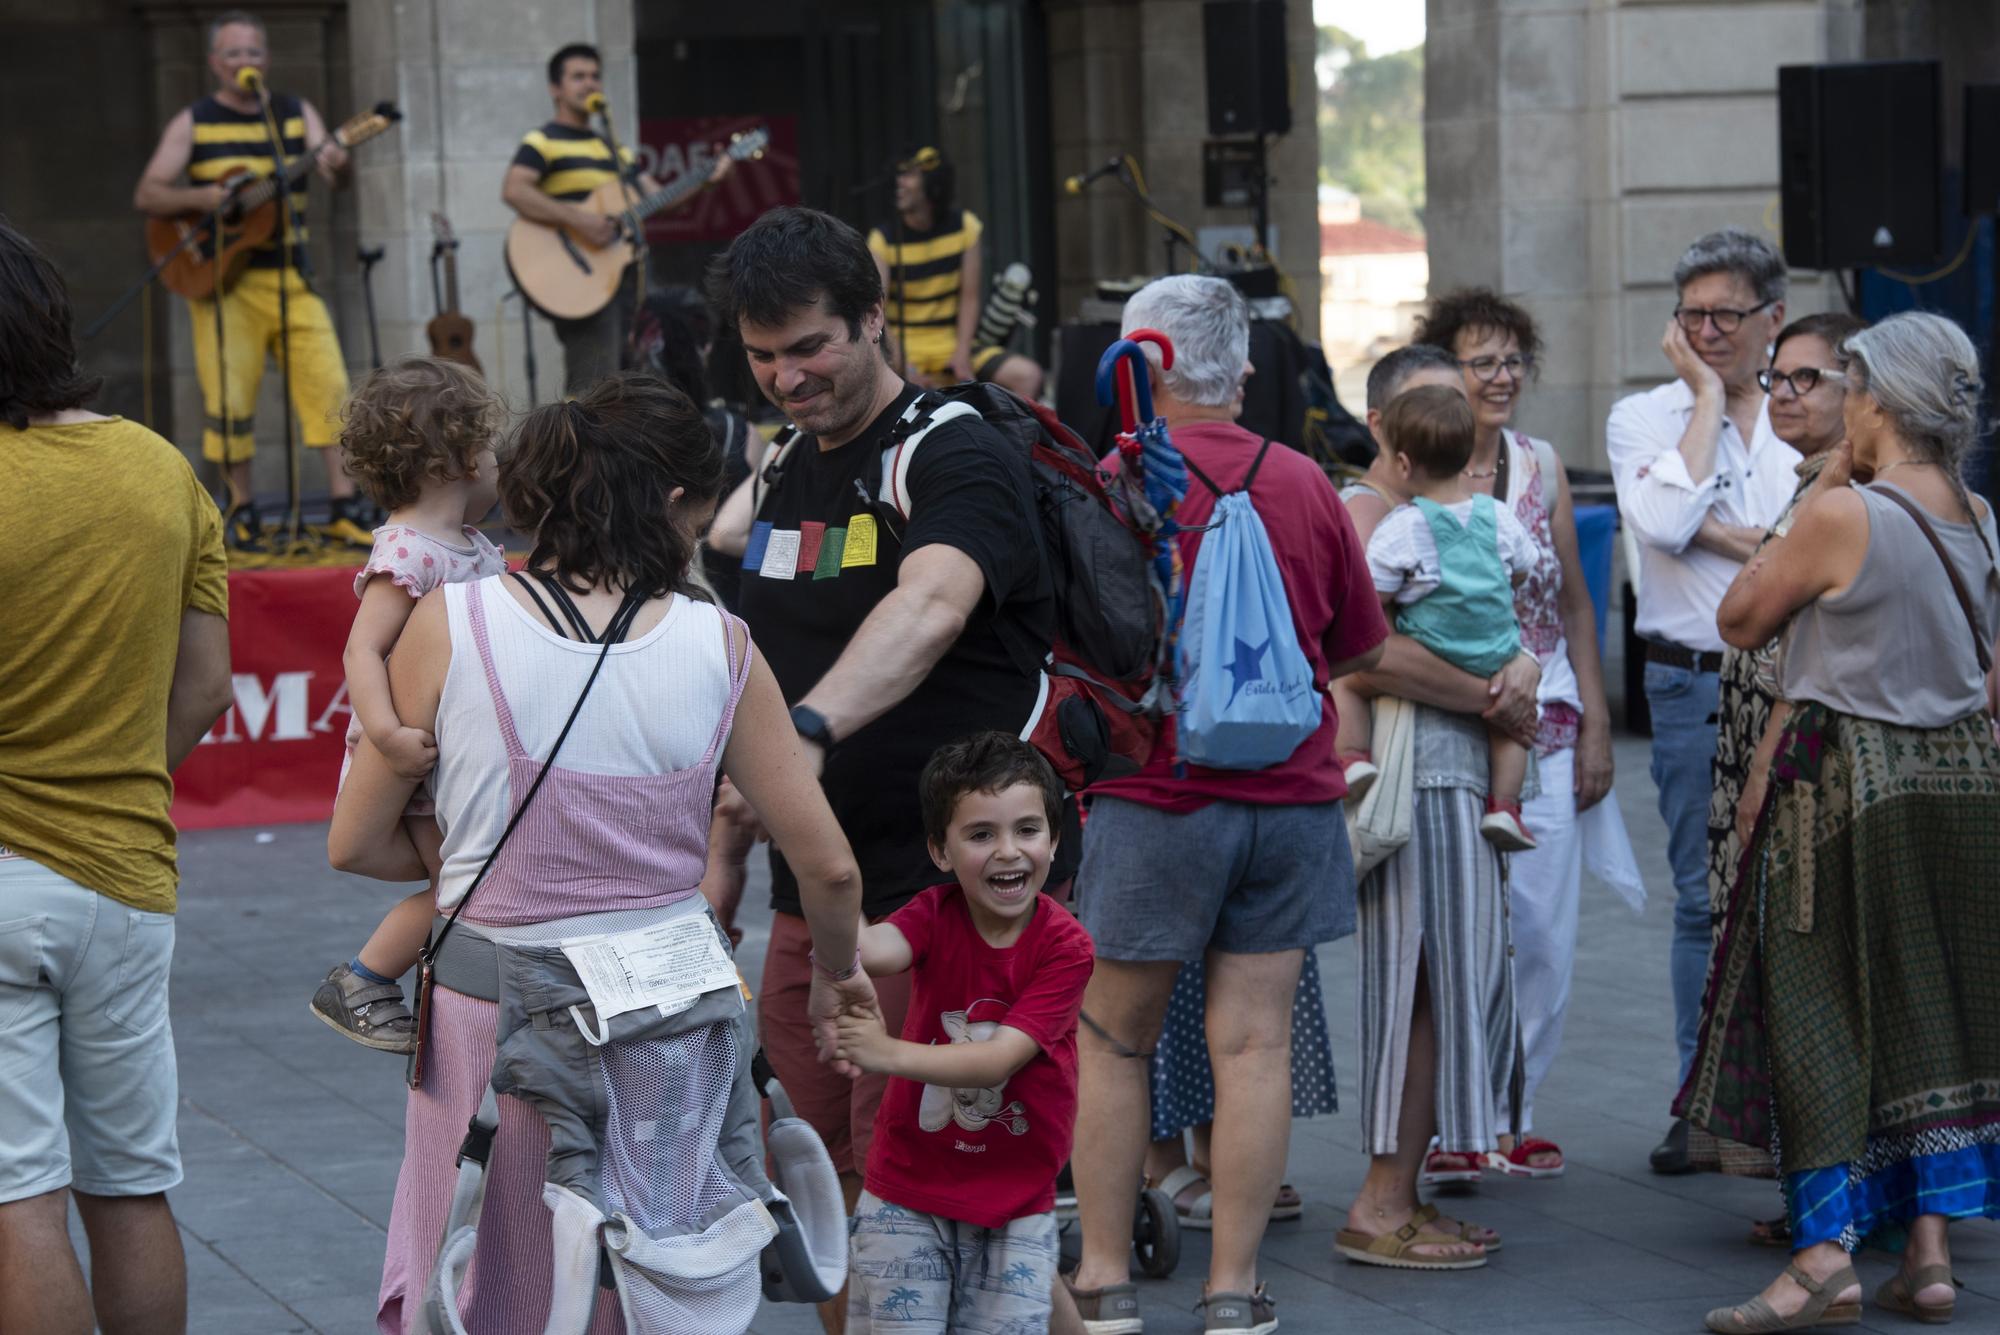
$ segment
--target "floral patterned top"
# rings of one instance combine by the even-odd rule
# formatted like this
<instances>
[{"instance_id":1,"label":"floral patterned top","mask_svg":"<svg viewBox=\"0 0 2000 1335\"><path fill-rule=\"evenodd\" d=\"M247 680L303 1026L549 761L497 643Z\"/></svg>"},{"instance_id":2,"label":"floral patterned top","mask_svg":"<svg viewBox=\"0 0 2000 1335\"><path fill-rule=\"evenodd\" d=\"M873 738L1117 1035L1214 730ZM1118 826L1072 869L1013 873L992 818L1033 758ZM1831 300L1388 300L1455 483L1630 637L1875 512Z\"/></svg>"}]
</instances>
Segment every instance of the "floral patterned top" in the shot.
<instances>
[{"instance_id":1,"label":"floral patterned top","mask_svg":"<svg viewBox=\"0 0 2000 1335\"><path fill-rule=\"evenodd\" d=\"M1533 539L1539 555L1526 580L1516 588L1515 607L1523 645L1546 669L1554 656L1567 651L1560 599L1563 572L1552 539L1548 486L1542 475L1541 454L1532 438L1506 429L1502 439L1510 446L1508 499L1515 514ZM1536 742L1536 754L1543 756L1576 746L1581 715L1575 704L1559 699L1544 699Z\"/></svg>"},{"instance_id":2,"label":"floral patterned top","mask_svg":"<svg viewBox=\"0 0 2000 1335\"><path fill-rule=\"evenodd\" d=\"M471 525L463 527L464 545L448 543L410 526L386 524L374 531L374 543L366 565L355 576L354 591L361 598L370 579L384 574L416 600L444 584L471 581L505 573L506 561L502 550Z\"/></svg>"}]
</instances>

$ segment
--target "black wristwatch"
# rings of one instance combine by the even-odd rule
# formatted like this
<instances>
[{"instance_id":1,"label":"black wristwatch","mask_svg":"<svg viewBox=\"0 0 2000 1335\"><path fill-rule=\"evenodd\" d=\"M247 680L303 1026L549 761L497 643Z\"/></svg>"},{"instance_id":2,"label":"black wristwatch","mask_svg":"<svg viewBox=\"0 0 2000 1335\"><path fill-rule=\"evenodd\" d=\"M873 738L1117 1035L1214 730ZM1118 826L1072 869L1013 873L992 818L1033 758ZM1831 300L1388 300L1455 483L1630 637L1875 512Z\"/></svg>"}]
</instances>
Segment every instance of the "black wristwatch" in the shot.
<instances>
[{"instance_id":1,"label":"black wristwatch","mask_svg":"<svg viewBox=\"0 0 2000 1335\"><path fill-rule=\"evenodd\" d=\"M816 745L829 754L835 745L829 722L818 711L802 704L791 708L790 717L799 736Z\"/></svg>"}]
</instances>

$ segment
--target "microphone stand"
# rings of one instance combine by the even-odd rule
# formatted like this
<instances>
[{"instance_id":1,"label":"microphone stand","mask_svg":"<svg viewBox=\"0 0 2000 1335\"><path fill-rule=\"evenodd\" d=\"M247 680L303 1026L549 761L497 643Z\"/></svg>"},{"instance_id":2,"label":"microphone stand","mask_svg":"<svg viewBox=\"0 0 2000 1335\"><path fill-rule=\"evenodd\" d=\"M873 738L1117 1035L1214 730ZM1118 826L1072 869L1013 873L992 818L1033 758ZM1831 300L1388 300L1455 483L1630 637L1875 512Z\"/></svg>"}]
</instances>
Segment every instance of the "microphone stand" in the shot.
<instances>
[{"instance_id":1,"label":"microphone stand","mask_svg":"<svg viewBox=\"0 0 2000 1335\"><path fill-rule=\"evenodd\" d=\"M621 197L628 208L626 219L629 240L634 252L630 267L633 271L632 311L636 311L643 301L649 252L643 223L628 211L635 201L634 177L639 169L635 158L629 173L624 160L624 150L617 137L608 103L599 95L601 105L598 113L603 125L601 136L611 151L613 167L620 186ZM634 323L629 313L614 309L612 313L620 334L619 368L626 368L631 362L630 338Z\"/></svg>"},{"instance_id":2,"label":"microphone stand","mask_svg":"<svg viewBox=\"0 0 2000 1335\"><path fill-rule=\"evenodd\" d=\"M372 268L385 257L385 247L379 245L371 248L364 245L357 248L357 259L360 265L365 309L368 328L372 369L378 369L382 367L376 311L372 296Z\"/></svg>"},{"instance_id":3,"label":"microphone stand","mask_svg":"<svg viewBox=\"0 0 2000 1335\"><path fill-rule=\"evenodd\" d=\"M512 292L505 295L520 299L523 325L524 366L528 387L528 406L532 409L539 401L537 382L537 366L534 345L533 313L532 306L525 293L517 286Z\"/></svg>"},{"instance_id":4,"label":"microphone stand","mask_svg":"<svg viewBox=\"0 0 2000 1335\"><path fill-rule=\"evenodd\" d=\"M269 139L276 176L280 257L278 292L280 364L283 396L282 413L288 490L287 543L288 551L301 543L300 488L298 445L294 430L288 292L290 271L294 263L296 242L293 232L293 213L287 156L268 90L259 79L257 94Z\"/></svg>"}]
</instances>

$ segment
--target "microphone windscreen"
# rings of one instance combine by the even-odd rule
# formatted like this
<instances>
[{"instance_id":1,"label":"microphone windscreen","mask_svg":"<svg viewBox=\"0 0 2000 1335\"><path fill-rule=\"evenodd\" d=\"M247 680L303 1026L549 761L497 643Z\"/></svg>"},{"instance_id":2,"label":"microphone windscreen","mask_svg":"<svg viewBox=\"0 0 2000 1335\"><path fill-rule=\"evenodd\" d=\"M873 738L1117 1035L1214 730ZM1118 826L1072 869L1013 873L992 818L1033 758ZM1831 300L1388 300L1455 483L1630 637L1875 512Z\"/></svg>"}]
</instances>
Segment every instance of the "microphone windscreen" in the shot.
<instances>
[{"instance_id":1,"label":"microphone windscreen","mask_svg":"<svg viewBox=\"0 0 2000 1335\"><path fill-rule=\"evenodd\" d=\"M262 77L260 72L255 66L245 66L238 70L235 77L235 81L240 90L247 92L254 92L262 86Z\"/></svg>"},{"instance_id":2,"label":"microphone windscreen","mask_svg":"<svg viewBox=\"0 0 2000 1335\"><path fill-rule=\"evenodd\" d=\"M1073 195L1079 195L1083 192L1085 184L1084 179L1081 175L1072 175L1064 180L1064 188L1067 193Z\"/></svg>"},{"instance_id":3,"label":"microphone windscreen","mask_svg":"<svg viewBox=\"0 0 2000 1335\"><path fill-rule=\"evenodd\" d=\"M585 101L586 110L594 114L602 114L606 107L606 99L602 93L593 93Z\"/></svg>"}]
</instances>

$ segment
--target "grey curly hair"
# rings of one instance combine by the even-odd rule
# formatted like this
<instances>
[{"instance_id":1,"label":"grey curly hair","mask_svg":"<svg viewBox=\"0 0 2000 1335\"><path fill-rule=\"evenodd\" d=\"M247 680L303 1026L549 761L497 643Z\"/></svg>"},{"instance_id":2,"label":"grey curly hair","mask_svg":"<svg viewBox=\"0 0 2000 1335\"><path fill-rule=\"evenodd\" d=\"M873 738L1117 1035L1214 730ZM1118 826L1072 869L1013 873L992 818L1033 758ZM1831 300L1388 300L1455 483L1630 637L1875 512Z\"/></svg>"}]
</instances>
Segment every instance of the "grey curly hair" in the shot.
<instances>
[{"instance_id":1,"label":"grey curly hair","mask_svg":"<svg viewBox=\"0 0 2000 1335\"><path fill-rule=\"evenodd\" d=\"M1721 272L1738 275L1751 285L1760 303L1772 303L1784 300L1787 290L1788 272L1782 256L1768 241L1744 228L1726 227L1702 236L1686 250L1675 267L1674 280L1677 290L1703 275Z\"/></svg>"}]
</instances>

